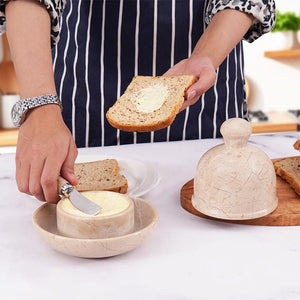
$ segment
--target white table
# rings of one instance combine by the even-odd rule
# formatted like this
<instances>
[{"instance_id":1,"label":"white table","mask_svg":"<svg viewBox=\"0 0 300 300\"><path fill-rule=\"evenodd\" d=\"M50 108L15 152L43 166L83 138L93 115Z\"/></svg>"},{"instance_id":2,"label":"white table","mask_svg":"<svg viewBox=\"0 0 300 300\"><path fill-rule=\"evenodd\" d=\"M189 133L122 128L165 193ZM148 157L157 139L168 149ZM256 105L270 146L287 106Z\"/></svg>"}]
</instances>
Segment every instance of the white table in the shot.
<instances>
[{"instance_id":1,"label":"white table","mask_svg":"<svg viewBox=\"0 0 300 300\"><path fill-rule=\"evenodd\" d=\"M300 227L263 227L232 224L203 219L186 212L180 205L180 188L192 178L201 155L212 147L223 142L222 139L208 140L132 145L112 147L79 149L79 156L101 154L138 159L155 167L161 178L160 184L142 198L152 203L158 210L160 217L157 227L151 236L138 248L125 254L105 259L85 259L64 255L52 249L39 238L32 225L32 214L42 203L18 191L14 179L14 154L0 154L0 299L7 299L241 299L300 299ZM272 158L299 155L292 145L300 136L296 131L278 134L254 135L249 139L251 143L264 151Z\"/></svg>"}]
</instances>

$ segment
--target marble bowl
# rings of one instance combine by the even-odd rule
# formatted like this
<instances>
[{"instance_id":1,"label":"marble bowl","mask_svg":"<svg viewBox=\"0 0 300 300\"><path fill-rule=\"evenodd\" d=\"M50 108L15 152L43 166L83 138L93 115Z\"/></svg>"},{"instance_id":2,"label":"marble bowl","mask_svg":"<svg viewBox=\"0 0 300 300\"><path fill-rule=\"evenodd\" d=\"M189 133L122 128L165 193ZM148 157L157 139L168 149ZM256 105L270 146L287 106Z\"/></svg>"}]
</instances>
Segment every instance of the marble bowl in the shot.
<instances>
[{"instance_id":1,"label":"marble bowl","mask_svg":"<svg viewBox=\"0 0 300 300\"><path fill-rule=\"evenodd\" d=\"M63 199L57 203L57 227L60 234L68 237L79 238L107 238L125 235L133 231L134 223L134 207L133 200L127 195L117 193L108 191L98 191L94 192L89 192L98 197L113 200L113 197L118 197L113 201L116 203L123 201L126 206L128 201L128 207L116 213L108 215L101 215L101 214L94 216L84 214L78 215L72 214L72 211L68 211L64 209L64 202L67 201L70 203L68 199ZM74 212L78 212L77 208ZM70 204L74 208L74 207Z\"/></svg>"},{"instance_id":2,"label":"marble bowl","mask_svg":"<svg viewBox=\"0 0 300 300\"><path fill-rule=\"evenodd\" d=\"M134 226L131 233L116 237L91 239L85 238L77 238L65 237L58 233L57 226L56 205L47 203L42 205L34 212L33 219L33 224L38 234L44 242L54 249L65 254L78 257L89 258L98 258L109 257L122 254L132 250L141 245L147 237L149 237L155 228L159 218L157 210L151 203L139 198L132 197L134 208Z\"/></svg>"}]
</instances>

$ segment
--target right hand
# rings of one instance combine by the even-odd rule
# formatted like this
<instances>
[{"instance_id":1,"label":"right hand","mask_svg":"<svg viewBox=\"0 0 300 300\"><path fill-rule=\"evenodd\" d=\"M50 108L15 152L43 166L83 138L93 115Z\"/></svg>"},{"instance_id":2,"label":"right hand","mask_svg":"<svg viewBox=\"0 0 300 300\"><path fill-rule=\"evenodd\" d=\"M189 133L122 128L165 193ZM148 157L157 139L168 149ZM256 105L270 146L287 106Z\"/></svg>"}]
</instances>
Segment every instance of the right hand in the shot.
<instances>
[{"instance_id":1,"label":"right hand","mask_svg":"<svg viewBox=\"0 0 300 300\"><path fill-rule=\"evenodd\" d=\"M74 163L78 153L74 140L69 130L64 123L59 106L54 104L50 104L33 109L30 113L25 121L20 127L19 132L16 154L16 179L19 191L33 196L42 201L46 201L50 203L57 203L59 199L57 192L57 181L60 174L73 185L77 185L78 181L74 174Z\"/></svg>"},{"instance_id":2,"label":"right hand","mask_svg":"<svg viewBox=\"0 0 300 300\"><path fill-rule=\"evenodd\" d=\"M185 74L190 74L194 75L196 80L194 84L188 89L186 93L187 97L184 102L180 110L181 111L185 109L189 106L194 104L198 101L200 96L215 84L216 78L216 72L213 65L212 60L208 57L204 57L196 55L191 55L191 57L187 59L182 60L168 70L163 76L171 76Z\"/></svg>"}]
</instances>

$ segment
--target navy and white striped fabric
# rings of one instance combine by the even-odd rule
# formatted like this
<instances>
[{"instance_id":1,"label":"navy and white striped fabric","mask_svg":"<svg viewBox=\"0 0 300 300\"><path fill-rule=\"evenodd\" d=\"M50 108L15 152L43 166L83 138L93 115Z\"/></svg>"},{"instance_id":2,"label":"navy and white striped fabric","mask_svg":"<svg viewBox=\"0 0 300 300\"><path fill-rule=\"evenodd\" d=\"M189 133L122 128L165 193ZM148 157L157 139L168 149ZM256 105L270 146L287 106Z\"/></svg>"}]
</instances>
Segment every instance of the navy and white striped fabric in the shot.
<instances>
[{"instance_id":1,"label":"navy and white striped fabric","mask_svg":"<svg viewBox=\"0 0 300 300\"><path fill-rule=\"evenodd\" d=\"M53 49L54 67L57 91L63 102L63 118L72 132L78 147L100 146L132 143L214 138L220 136L219 127L229 117L246 117L244 83L244 67L242 42L240 42L218 69L216 84L201 97L197 103L180 113L170 127L152 133L133 133L120 131L110 126L105 117L106 112L120 96L135 75L162 75L172 66L190 55L207 24L214 14L223 9L238 9L254 15L255 19L252 27L245 36L250 42L271 29L275 19L275 7L274 0L263 0L255 2L243 0L85 0L36 0L45 5L50 14L52 27L51 34L52 44L58 43ZM5 31L5 4L7 0L0 0L0 32ZM58 19L62 12L62 18Z\"/></svg>"},{"instance_id":2,"label":"navy and white striped fabric","mask_svg":"<svg viewBox=\"0 0 300 300\"><path fill-rule=\"evenodd\" d=\"M219 129L224 120L231 117L244 117L244 85L242 43L238 45L218 70L218 77L216 85L204 94L196 104L179 114L172 125L168 128L150 133L134 133L119 131L109 125L105 117L105 113L124 91L134 75L161 75L177 62L189 56L192 50L202 33L205 26L205 1L177 1L173 0L157 1L129 1L123 0L117 1L109 0L98 1L74 0L68 2L64 12L64 16L58 46L55 50L54 61L57 89L63 102L63 113L65 121L72 132L78 147L95 146L145 142L170 141L188 139L210 138L220 136Z\"/></svg>"}]
</instances>

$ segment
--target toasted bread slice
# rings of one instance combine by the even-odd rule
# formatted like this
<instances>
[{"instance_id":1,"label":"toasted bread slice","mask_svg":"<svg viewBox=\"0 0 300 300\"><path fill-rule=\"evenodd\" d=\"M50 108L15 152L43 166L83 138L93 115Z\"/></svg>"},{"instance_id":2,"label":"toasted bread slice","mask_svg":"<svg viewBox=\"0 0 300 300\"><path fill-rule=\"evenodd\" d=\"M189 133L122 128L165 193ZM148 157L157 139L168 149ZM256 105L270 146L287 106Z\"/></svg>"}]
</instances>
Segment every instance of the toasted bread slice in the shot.
<instances>
[{"instance_id":1,"label":"toasted bread slice","mask_svg":"<svg viewBox=\"0 0 300 300\"><path fill-rule=\"evenodd\" d=\"M161 129L171 125L179 111L184 101L185 92L195 81L195 77L192 75L180 75L176 76L161 76L157 77L145 76L135 76L124 93L107 112L106 115L108 122L114 127L124 131L128 131L147 132Z\"/></svg>"},{"instance_id":2,"label":"toasted bread slice","mask_svg":"<svg viewBox=\"0 0 300 300\"><path fill-rule=\"evenodd\" d=\"M290 186L294 189L296 193L300 196L300 156L296 156L294 157L284 158L276 161L273 163L274 165L275 170L276 174L282 178L289 183Z\"/></svg>"},{"instance_id":3,"label":"toasted bread slice","mask_svg":"<svg viewBox=\"0 0 300 300\"><path fill-rule=\"evenodd\" d=\"M97 161L80 163L76 163L74 169L75 174L79 181L80 182L76 185L76 189L81 192L82 191L96 191L100 190L111 191L122 193L126 193L128 188L128 184L127 180L124 175L119 174L119 168L117 160L113 159L106 159Z\"/></svg>"}]
</instances>

